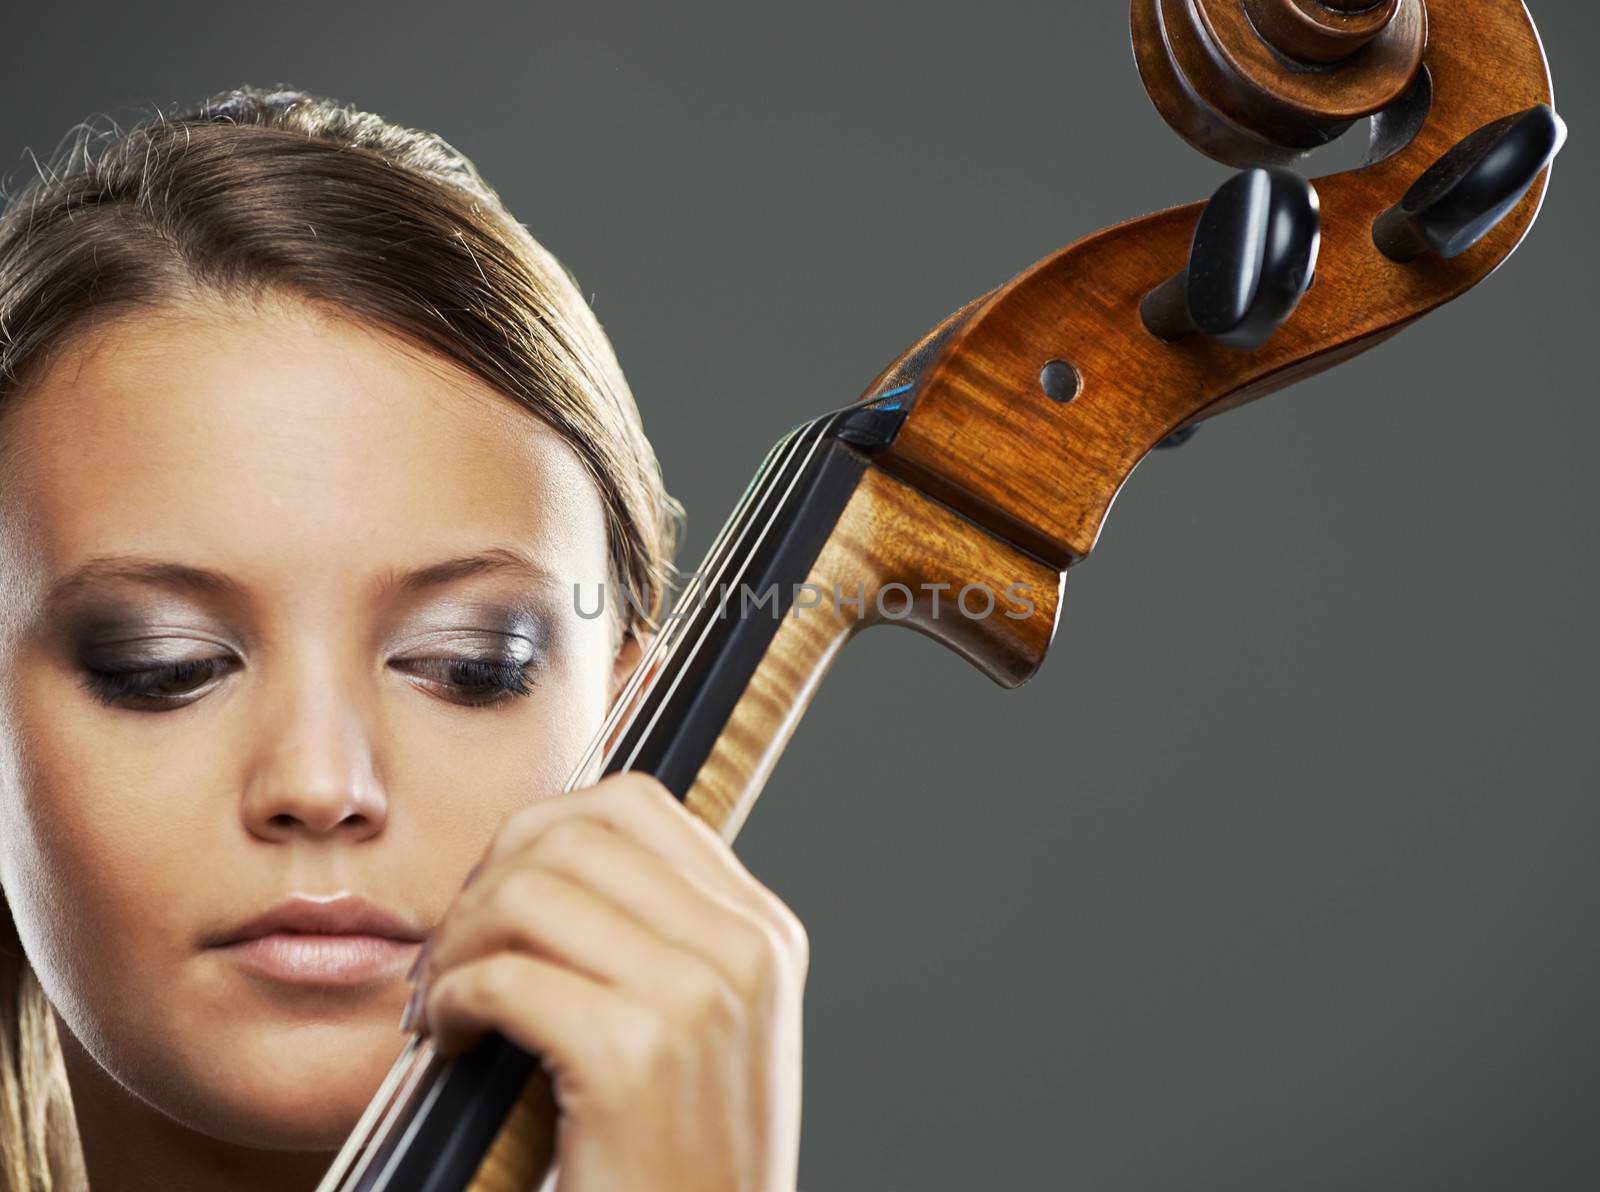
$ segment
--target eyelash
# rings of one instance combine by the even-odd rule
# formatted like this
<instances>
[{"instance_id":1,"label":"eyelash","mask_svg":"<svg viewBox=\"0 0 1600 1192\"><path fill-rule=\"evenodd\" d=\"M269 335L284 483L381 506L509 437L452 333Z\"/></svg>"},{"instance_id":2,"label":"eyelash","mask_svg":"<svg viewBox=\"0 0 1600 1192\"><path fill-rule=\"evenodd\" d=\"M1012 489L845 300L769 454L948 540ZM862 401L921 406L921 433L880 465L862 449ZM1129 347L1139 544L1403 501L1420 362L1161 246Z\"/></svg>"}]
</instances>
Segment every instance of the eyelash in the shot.
<instances>
[{"instance_id":1,"label":"eyelash","mask_svg":"<svg viewBox=\"0 0 1600 1192\"><path fill-rule=\"evenodd\" d=\"M85 688L102 703L152 711L168 711L195 701L187 698L202 689L193 686L175 694L162 691L165 686L183 684L193 679L210 680L219 665L232 661L224 658L192 659L159 667L118 671L86 669L82 681ZM529 676L534 663L462 658L412 660L412 667L430 666L454 674L465 682L443 681L470 697L452 701L465 706L478 707L499 704L514 696L530 695L537 685Z\"/></svg>"}]
</instances>

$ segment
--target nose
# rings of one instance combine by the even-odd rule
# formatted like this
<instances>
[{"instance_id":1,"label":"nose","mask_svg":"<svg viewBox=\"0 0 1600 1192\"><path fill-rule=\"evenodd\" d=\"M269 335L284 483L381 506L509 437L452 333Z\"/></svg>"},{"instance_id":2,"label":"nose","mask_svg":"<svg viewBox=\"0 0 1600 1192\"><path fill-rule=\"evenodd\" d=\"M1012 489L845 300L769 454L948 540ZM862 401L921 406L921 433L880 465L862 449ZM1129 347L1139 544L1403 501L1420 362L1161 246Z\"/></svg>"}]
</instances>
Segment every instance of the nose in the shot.
<instances>
[{"instance_id":1,"label":"nose","mask_svg":"<svg viewBox=\"0 0 1600 1192\"><path fill-rule=\"evenodd\" d=\"M241 816L248 831L258 839L286 843L295 839L337 837L353 842L371 838L382 831L388 815L388 799L378 775L370 727L357 702L340 696L321 674L317 690L309 677L282 701L277 711L265 714L258 729L260 746L241 801Z\"/></svg>"}]
</instances>

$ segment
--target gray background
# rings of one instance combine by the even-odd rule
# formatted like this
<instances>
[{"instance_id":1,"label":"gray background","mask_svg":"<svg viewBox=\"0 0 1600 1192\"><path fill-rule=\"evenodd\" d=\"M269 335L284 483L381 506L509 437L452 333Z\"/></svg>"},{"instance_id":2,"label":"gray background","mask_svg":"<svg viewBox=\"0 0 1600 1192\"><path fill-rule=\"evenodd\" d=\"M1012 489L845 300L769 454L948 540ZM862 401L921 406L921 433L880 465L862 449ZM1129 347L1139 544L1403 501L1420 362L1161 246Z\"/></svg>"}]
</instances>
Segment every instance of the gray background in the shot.
<instances>
[{"instance_id":1,"label":"gray background","mask_svg":"<svg viewBox=\"0 0 1600 1192\"><path fill-rule=\"evenodd\" d=\"M1533 235L1490 281L1368 355L1207 426L1186 449L1152 458L1124 489L1093 558L1074 571L1052 658L1034 683L1006 693L913 633L868 633L837 664L737 843L742 857L810 927L803 1188L822 1189L1585 1189L1600 1186L1594 671L1600 426L1591 380L1596 6L1548 0L1534 4L1571 135ZM679 563L693 566L769 442L796 420L848 400L920 330L1060 245L1116 220L1207 195L1226 173L1171 135L1142 95L1119 2L709 4L52 4L9 14L0 87L0 153L13 171L92 111L127 117L240 83L294 83L439 132L475 159L518 216L575 270L617 345L692 531ZM1355 160L1342 143L1313 165L1322 173Z\"/></svg>"}]
</instances>

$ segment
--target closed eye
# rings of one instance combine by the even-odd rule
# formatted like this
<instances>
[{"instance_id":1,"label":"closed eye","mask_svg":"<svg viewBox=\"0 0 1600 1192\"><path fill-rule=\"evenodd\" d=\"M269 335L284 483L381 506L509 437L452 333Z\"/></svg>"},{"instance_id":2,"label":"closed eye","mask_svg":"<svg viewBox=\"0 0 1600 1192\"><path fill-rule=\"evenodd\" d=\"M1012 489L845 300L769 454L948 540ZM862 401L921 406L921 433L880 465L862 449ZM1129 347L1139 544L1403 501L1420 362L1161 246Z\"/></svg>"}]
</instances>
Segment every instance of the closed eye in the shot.
<instances>
[{"instance_id":1,"label":"closed eye","mask_svg":"<svg viewBox=\"0 0 1600 1192\"><path fill-rule=\"evenodd\" d=\"M237 661L229 656L185 660L157 667L115 670L86 667L80 683L99 701L109 706L122 706L152 711L166 711L192 703L212 687L223 673L236 667Z\"/></svg>"},{"instance_id":2,"label":"closed eye","mask_svg":"<svg viewBox=\"0 0 1600 1192\"><path fill-rule=\"evenodd\" d=\"M435 677L441 686L451 690L445 697L469 706L480 706L499 703L514 696L532 694L536 685L529 677L535 663L531 660L521 662L502 659L439 658L435 659L412 659L395 665Z\"/></svg>"},{"instance_id":3,"label":"closed eye","mask_svg":"<svg viewBox=\"0 0 1600 1192\"><path fill-rule=\"evenodd\" d=\"M219 684L224 676L242 665L233 657L210 657L186 660L155 667L119 669L84 668L80 684L104 705L164 713L194 703ZM445 698L465 706L483 706L499 703L514 696L532 694L536 685L529 675L535 663L495 659L459 658L411 659L395 664L428 680L428 688L438 690Z\"/></svg>"}]
</instances>

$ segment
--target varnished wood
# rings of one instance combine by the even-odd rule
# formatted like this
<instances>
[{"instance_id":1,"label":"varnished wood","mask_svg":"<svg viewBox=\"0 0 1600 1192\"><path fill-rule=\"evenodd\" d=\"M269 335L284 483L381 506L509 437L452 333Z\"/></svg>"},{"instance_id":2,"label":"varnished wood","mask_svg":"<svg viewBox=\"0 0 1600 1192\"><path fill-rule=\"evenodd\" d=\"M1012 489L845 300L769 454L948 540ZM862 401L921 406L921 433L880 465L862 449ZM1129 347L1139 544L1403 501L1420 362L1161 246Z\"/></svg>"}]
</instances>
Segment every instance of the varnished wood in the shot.
<instances>
[{"instance_id":1,"label":"varnished wood","mask_svg":"<svg viewBox=\"0 0 1600 1192\"><path fill-rule=\"evenodd\" d=\"M1376 107L1380 146L1364 167L1316 180L1323 222L1316 280L1289 320L1262 349L1241 353L1194 335L1170 344L1148 333L1138 313L1142 298L1182 266L1202 204L1195 203L1117 225L1070 245L952 314L874 379L864 397L904 390L910 413L894 440L866 472L805 581L831 595L785 616L691 788L686 806L730 841L735 836L836 653L856 632L884 621L875 597L896 582L916 596L901 623L944 642L1005 686L1020 683L1039 667L1057 624L1063 571L1091 551L1119 487L1149 450L1173 431L1268 393L1366 350L1488 276L1515 248L1537 214L1548 176L1543 173L1513 211L1474 247L1449 261L1427 256L1401 265L1373 244L1371 225L1435 159L1482 124L1550 99L1550 85L1536 33L1517 0L1429 0L1425 22L1421 0L1133 0L1135 49L1147 86L1168 119L1205 152L1246 165L1291 159ZM555 1097L543 1074L532 1082L470 1186L476 1192L530 1192L548 1173L555 1134ZM987 586L996 593L1027 583L1035 612L1028 618L933 616L930 584ZM1040 369L1057 358L1073 365L1081 380L1076 396L1058 402L1041 392ZM862 594L862 608L832 596Z\"/></svg>"},{"instance_id":2,"label":"varnished wood","mask_svg":"<svg viewBox=\"0 0 1600 1192\"><path fill-rule=\"evenodd\" d=\"M1522 6L1514 0L1431 0L1427 65L1434 102L1411 142L1382 161L1318 180L1323 236L1314 283L1289 321L1260 349L1242 354L1196 336L1170 345L1145 331L1138 312L1139 300L1183 263L1202 203L1175 208L1102 230L1050 256L987 296L965 319L915 386L911 414L883 465L1051 564L1064 567L1090 552L1120 486L1149 450L1174 430L1289 384L1370 347L1488 276L1512 251L1533 222L1549 175L1545 171L1514 210L1472 249L1450 260L1427 257L1402 265L1384 256L1372 241L1371 224L1436 158L1483 123L1550 98L1550 85L1536 33ZM1083 378L1079 397L1065 405L1050 400L1039 389L1040 366L1056 356L1074 364Z\"/></svg>"},{"instance_id":3,"label":"varnished wood","mask_svg":"<svg viewBox=\"0 0 1600 1192\"><path fill-rule=\"evenodd\" d=\"M1337 3L1326 0L1244 0L1245 11L1261 38L1288 57L1303 63L1326 65L1347 61L1382 35L1393 39L1398 30L1407 40L1407 53L1414 43L1416 54L1421 55L1420 23L1407 18L1399 27L1394 22L1401 9L1402 0L1343 0Z\"/></svg>"},{"instance_id":4,"label":"varnished wood","mask_svg":"<svg viewBox=\"0 0 1600 1192\"><path fill-rule=\"evenodd\" d=\"M732 842L837 652L855 634L873 625L901 624L938 641L962 655L1002 686L1016 686L1034 673L1043 660L1058 620L1062 574L1007 544L885 472L868 469L804 582L821 603L787 612L686 799L687 808ZM471 1192L528 1192L546 1177L553 1155L556 1104L548 1078L542 1072L533 1079L470 1185ZM1000 599L989 616L968 618L959 611L958 592L966 585L984 585L998 597L1018 583L1026 585L1032 611L1026 616L1006 617L1022 607ZM879 595L891 584L905 585L913 599L902 601L898 588L886 594L880 611ZM974 612L983 606L974 596L968 604Z\"/></svg>"},{"instance_id":5,"label":"varnished wood","mask_svg":"<svg viewBox=\"0 0 1600 1192\"><path fill-rule=\"evenodd\" d=\"M787 616L686 799L689 808L730 840L738 831L838 649L854 634L873 625L899 624L935 639L969 660L1002 686L1017 686L1037 670L1049 645L1059 613L1061 575L885 473L869 469L806 581L827 593L824 604ZM955 605L962 586L982 583L999 596L1012 583L1026 583L1035 608L1029 617L1006 617L1003 602L988 617L968 618ZM898 589L886 594L883 604L898 620L880 616L878 597L887 584L905 584L913 598L904 602ZM830 595L836 590L848 597L860 594L863 611ZM933 612L934 597L942 596L940 616ZM902 602L910 611L899 618Z\"/></svg>"},{"instance_id":6,"label":"varnished wood","mask_svg":"<svg viewBox=\"0 0 1600 1192\"><path fill-rule=\"evenodd\" d=\"M1421 0L1399 0L1382 20L1387 4L1368 14L1333 13L1311 0L1132 0L1134 52L1147 91L1167 122L1199 150L1236 166L1288 164L1343 132L1353 121L1378 111L1404 93L1419 69L1428 22ZM1325 68L1307 69L1284 59L1299 55Z\"/></svg>"}]
</instances>

